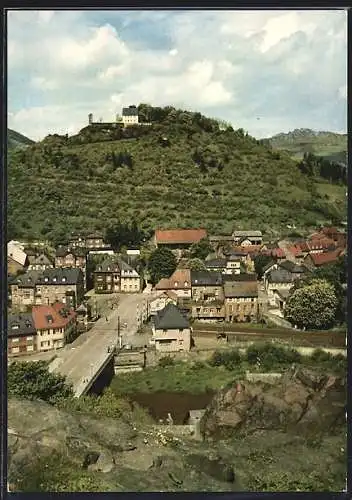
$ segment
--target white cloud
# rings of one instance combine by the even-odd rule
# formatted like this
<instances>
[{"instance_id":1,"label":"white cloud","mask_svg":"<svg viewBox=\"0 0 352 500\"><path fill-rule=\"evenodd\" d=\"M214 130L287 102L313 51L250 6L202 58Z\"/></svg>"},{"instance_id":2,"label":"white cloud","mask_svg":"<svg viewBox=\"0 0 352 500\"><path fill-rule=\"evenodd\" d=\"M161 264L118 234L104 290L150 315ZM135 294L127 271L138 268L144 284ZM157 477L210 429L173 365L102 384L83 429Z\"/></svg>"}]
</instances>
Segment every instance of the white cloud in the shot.
<instances>
[{"instance_id":1,"label":"white cloud","mask_svg":"<svg viewBox=\"0 0 352 500\"><path fill-rule=\"evenodd\" d=\"M343 11L222 11L137 12L11 11L8 20L8 64L9 126L31 137L40 138L55 131L79 130L86 124L89 111L108 120L125 105L146 102L156 105L172 105L196 110L225 119L260 136L300 127L342 130L346 123L347 59L347 18Z\"/></svg>"}]
</instances>

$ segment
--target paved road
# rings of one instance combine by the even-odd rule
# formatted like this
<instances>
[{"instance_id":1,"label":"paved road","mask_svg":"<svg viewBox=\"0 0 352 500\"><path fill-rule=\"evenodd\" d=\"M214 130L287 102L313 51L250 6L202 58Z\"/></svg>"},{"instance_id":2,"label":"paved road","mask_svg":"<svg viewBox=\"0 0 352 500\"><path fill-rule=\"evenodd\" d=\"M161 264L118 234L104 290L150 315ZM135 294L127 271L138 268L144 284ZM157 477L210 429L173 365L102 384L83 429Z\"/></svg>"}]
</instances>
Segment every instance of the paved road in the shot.
<instances>
[{"instance_id":1,"label":"paved road","mask_svg":"<svg viewBox=\"0 0 352 500\"><path fill-rule=\"evenodd\" d=\"M107 320L105 316L99 320L91 330L85 334L86 340L81 345L74 348L67 346L50 365L50 371L57 372L67 377L68 381L73 384L76 393L79 393L84 385L84 379L91 379L104 363L109 355L107 351L109 346L118 344L118 317L120 317L121 333L123 344L129 343L134 344L134 340L139 339L136 334L141 317L145 309L147 300L151 296L144 294L135 294L133 295L121 295L119 305L115 310L110 310ZM128 326L123 328L124 323Z\"/></svg>"}]
</instances>

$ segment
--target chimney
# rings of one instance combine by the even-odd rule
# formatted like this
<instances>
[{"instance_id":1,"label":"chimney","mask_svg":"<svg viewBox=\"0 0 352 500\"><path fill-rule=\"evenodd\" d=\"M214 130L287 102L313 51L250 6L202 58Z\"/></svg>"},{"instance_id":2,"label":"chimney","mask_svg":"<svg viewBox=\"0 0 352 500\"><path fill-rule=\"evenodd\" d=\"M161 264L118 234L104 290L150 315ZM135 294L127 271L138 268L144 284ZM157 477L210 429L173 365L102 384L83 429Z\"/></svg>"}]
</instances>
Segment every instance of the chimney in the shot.
<instances>
[{"instance_id":1,"label":"chimney","mask_svg":"<svg viewBox=\"0 0 352 500\"><path fill-rule=\"evenodd\" d=\"M91 113L88 115L89 125L92 125L93 121L93 114Z\"/></svg>"}]
</instances>

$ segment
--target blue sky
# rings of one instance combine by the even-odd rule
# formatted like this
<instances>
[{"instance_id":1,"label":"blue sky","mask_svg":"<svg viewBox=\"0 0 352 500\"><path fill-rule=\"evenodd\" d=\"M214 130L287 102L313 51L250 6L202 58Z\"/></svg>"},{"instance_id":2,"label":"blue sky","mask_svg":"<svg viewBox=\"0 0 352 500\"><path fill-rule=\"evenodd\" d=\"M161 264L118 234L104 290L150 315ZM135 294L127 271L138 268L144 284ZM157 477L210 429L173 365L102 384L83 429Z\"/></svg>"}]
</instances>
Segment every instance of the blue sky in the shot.
<instances>
[{"instance_id":1,"label":"blue sky","mask_svg":"<svg viewBox=\"0 0 352 500\"><path fill-rule=\"evenodd\" d=\"M343 10L319 11L8 11L8 126L38 141L50 133L75 133L87 123L87 114L92 111L96 119L111 120L126 105L144 102L157 106L171 105L201 112L208 116L223 119L259 138L299 128L347 132L347 16Z\"/></svg>"}]
</instances>

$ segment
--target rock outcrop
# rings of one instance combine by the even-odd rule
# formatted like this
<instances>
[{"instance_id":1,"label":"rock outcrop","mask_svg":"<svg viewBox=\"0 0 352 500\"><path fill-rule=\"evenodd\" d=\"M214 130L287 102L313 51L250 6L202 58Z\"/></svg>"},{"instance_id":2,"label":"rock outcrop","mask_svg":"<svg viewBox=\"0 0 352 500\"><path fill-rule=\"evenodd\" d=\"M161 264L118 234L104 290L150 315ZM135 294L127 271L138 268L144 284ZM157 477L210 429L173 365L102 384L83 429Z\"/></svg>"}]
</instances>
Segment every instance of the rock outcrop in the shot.
<instances>
[{"instance_id":1,"label":"rock outcrop","mask_svg":"<svg viewBox=\"0 0 352 500\"><path fill-rule=\"evenodd\" d=\"M244 381L236 382L218 393L209 406L201 421L201 432L206 437L228 437L235 434L246 434L259 430L279 430L303 435L318 432L331 431L339 424L344 422L345 418L346 390L344 380L337 377L318 374L303 368L292 370L286 373L276 385Z\"/></svg>"}]
</instances>

